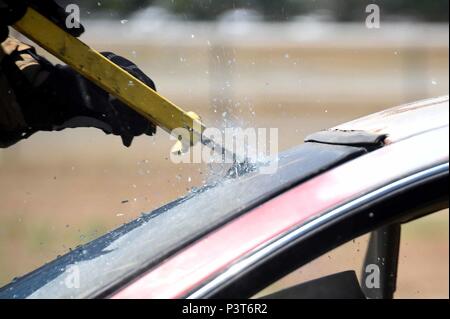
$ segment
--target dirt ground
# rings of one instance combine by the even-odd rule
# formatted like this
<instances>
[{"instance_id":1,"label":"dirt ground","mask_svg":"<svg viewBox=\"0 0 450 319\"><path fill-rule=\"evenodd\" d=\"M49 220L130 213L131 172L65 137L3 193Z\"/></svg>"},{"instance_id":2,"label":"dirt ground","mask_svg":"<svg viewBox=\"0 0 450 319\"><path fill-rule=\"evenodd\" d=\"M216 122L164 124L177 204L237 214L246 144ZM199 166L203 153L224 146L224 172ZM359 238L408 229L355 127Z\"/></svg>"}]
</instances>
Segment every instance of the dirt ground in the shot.
<instances>
[{"instance_id":1,"label":"dirt ground","mask_svg":"<svg viewBox=\"0 0 450 319\"><path fill-rule=\"evenodd\" d=\"M136 39L128 38L125 44L101 35L109 29L99 27L86 39L100 49L108 49L133 59L156 81L159 91L187 109L199 112L206 122L219 127L234 125L249 127L279 128L279 150L284 150L299 144L307 134L398 104L448 93L448 42L421 49L402 38L397 42L391 39L376 49L357 42L339 48L339 44L319 41L312 44L285 43L271 39L251 47L244 41L224 45L216 44L212 48L196 32L195 43L190 43L194 31L186 30L188 40L168 42L157 38ZM22 275L80 244L85 243L130 220L178 197L208 178L208 169L200 165L174 165L169 159L170 140L167 134L160 132L154 137L138 137L130 150L121 146L119 138L105 135L92 129L78 129L55 133L40 133L13 147L0 151L0 287L15 277ZM399 297L448 297L448 211L409 230L401 250ZM352 260L351 255L344 254L340 261ZM448 30L442 39L448 39Z\"/></svg>"}]
</instances>

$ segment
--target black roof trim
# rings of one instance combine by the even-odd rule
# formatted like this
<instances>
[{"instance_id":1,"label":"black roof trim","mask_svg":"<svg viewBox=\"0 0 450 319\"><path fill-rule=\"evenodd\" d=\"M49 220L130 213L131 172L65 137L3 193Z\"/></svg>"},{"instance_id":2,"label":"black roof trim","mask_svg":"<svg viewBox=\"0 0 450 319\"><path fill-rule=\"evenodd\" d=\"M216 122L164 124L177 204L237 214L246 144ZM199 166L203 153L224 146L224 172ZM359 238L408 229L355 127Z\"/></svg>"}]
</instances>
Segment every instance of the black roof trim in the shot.
<instances>
[{"instance_id":1,"label":"black roof trim","mask_svg":"<svg viewBox=\"0 0 450 319\"><path fill-rule=\"evenodd\" d=\"M378 134L370 133L366 131L357 130L353 131L335 130L325 130L309 135L305 140L305 142L312 142L325 144L350 146L366 148L369 151L380 148L384 146L384 141L388 135L384 134Z\"/></svg>"}]
</instances>

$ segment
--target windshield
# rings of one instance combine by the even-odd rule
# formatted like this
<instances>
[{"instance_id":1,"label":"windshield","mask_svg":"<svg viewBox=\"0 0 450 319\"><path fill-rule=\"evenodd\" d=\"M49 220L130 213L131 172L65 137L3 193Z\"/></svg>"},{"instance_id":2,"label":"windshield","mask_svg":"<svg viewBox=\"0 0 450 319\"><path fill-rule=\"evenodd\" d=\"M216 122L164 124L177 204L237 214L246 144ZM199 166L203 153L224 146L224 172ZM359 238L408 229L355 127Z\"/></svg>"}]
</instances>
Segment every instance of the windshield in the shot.
<instances>
[{"instance_id":1,"label":"windshield","mask_svg":"<svg viewBox=\"0 0 450 319\"><path fill-rule=\"evenodd\" d=\"M235 218L256 205L269 199L282 191L338 164L365 153L364 149L353 147L309 143L280 154L278 172L273 175L250 173L238 178L225 178L213 185L192 191L186 196L143 216L132 222L50 263L30 274L14 282L0 290L0 298L70 298L93 297L105 292L110 288L135 276L191 242L200 236L210 231L231 219ZM75 273L79 282L71 283L70 279Z\"/></svg>"}]
</instances>

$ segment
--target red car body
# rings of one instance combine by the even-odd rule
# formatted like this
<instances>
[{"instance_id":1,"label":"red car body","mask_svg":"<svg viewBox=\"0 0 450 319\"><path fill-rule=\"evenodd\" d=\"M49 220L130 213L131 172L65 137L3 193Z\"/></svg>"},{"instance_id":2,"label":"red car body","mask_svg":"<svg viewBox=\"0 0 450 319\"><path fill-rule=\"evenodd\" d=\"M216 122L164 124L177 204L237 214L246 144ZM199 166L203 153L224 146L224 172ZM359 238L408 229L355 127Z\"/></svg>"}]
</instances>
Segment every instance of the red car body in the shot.
<instances>
[{"instance_id":1,"label":"red car body","mask_svg":"<svg viewBox=\"0 0 450 319\"><path fill-rule=\"evenodd\" d=\"M164 298L203 297L212 287L234 276L257 260L257 255L271 248L276 239L280 240L294 229L305 227L310 223L317 223L317 219L327 212L331 212L380 190L385 186L420 173L433 166L448 163L449 154L448 97L436 99L402 106L378 113L337 127L331 130L350 131L362 131L385 135L384 147L332 169L276 197L209 234L149 271L111 296L115 298Z\"/></svg>"},{"instance_id":2,"label":"red car body","mask_svg":"<svg viewBox=\"0 0 450 319\"><path fill-rule=\"evenodd\" d=\"M290 272L332 249L363 234L394 226L393 230L385 230L382 234L392 234L395 242L399 239L395 230L401 224L448 207L448 173L449 151L449 107L448 96L400 106L310 136L299 150L288 154L289 160L280 163L279 174L262 178L256 175L244 176L242 181L232 181L204 190L205 198L195 194L160 209L50 263L0 289L1 298L248 298ZM390 254L374 248L375 253L386 253L389 265L383 265L389 275L381 289L373 297L390 298L395 290L395 277L398 248L390 243ZM74 267L81 277L81 287L74 289L65 285L68 270ZM223 215L213 215L219 210L223 210ZM248 200L240 202L240 195ZM211 191L214 196L205 196Z\"/></svg>"}]
</instances>

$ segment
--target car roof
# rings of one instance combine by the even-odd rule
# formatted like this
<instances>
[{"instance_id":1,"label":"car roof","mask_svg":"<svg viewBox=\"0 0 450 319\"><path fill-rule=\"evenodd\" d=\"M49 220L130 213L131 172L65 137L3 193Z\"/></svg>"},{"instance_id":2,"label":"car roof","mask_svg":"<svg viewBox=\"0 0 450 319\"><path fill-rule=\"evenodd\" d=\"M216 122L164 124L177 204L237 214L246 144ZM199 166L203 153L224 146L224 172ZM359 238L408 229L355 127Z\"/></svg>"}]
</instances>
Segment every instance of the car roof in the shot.
<instances>
[{"instance_id":1,"label":"car roof","mask_svg":"<svg viewBox=\"0 0 450 319\"><path fill-rule=\"evenodd\" d=\"M271 175L267 175L250 172L238 178L225 178L214 184L192 191L184 197L143 216L134 221L115 230L88 244L81 247L21 278L0 290L0 298L23 298L27 297L46 298L68 298L97 297L130 280L196 240L285 191L337 166L363 155L372 150L384 146L386 138L397 141L406 136L401 129L396 129L395 122L402 124L410 136L442 125L445 112L448 127L448 98L442 98L431 102L423 102L397 108L345 124L330 130L305 144L280 154L278 173ZM62 279L71 266L77 266L84 279L84 285L79 289L67 289ZM431 124L420 124L420 128L406 128L407 124L411 125L414 121L408 121L404 118L420 116L414 111L428 114ZM391 124L383 124L383 118Z\"/></svg>"},{"instance_id":2,"label":"car roof","mask_svg":"<svg viewBox=\"0 0 450 319\"><path fill-rule=\"evenodd\" d=\"M332 128L328 131L363 131L367 133L378 135L387 135L386 144L392 143L435 129L449 125L449 96L443 96L438 98L428 99L412 103L405 104L376 113L367 116Z\"/></svg>"},{"instance_id":3,"label":"car roof","mask_svg":"<svg viewBox=\"0 0 450 319\"><path fill-rule=\"evenodd\" d=\"M264 287L264 280L279 279L289 269L294 269L332 248L378 227L383 223L397 220L401 222L448 207L448 188L444 187L448 182L449 133L447 128L438 128L386 146L332 169L293 188L255 208L194 243L150 270L112 294L112 298L211 298L249 297ZM401 205L388 201L401 193L408 208L401 210ZM287 256L285 252L301 241L305 242L301 249L294 249ZM340 223L348 227L330 227ZM420 185L425 188L419 190L415 189ZM346 230L349 237L343 239Z\"/></svg>"},{"instance_id":4,"label":"car roof","mask_svg":"<svg viewBox=\"0 0 450 319\"><path fill-rule=\"evenodd\" d=\"M0 298L76 298L95 297L148 269L208 233L290 188L329 169L366 153L364 148L348 146L308 143L279 154L278 171L272 175L267 175L256 172L251 172L237 178L226 177L214 184L192 191L185 196L109 233L86 245L82 246L8 285L0 290ZM74 266L83 278L83 285L78 289L68 289L63 283L67 270Z\"/></svg>"}]
</instances>

